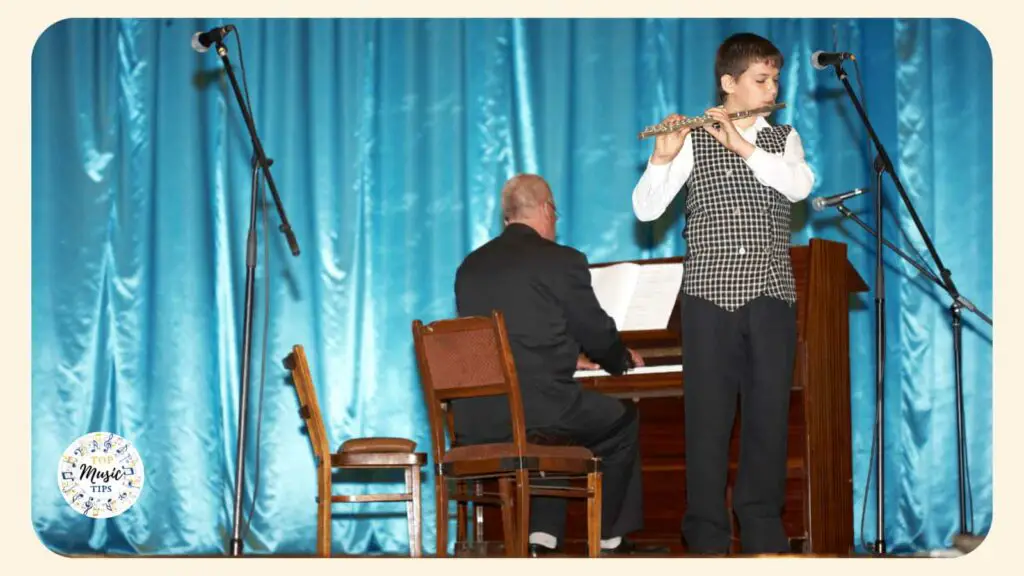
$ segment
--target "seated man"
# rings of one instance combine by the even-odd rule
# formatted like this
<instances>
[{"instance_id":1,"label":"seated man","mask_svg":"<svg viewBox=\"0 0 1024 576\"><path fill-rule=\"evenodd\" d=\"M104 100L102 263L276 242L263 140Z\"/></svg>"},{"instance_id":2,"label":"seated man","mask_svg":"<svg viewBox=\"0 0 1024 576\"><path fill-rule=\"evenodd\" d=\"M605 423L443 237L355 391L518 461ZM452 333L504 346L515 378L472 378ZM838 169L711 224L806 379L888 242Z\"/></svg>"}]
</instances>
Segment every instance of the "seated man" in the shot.
<instances>
[{"instance_id":1,"label":"seated man","mask_svg":"<svg viewBox=\"0 0 1024 576\"><path fill-rule=\"evenodd\" d=\"M468 255L457 271L455 287L459 316L489 316L495 309L503 311L522 394L526 431L531 441L585 446L602 459L603 485L602 516L602 554L637 553L637 547L621 538L642 528L643 516L637 416L633 405L583 388L572 378L576 369L597 365L618 376L632 365L642 365L641 357L624 346L612 318L600 307L592 287L587 259L580 251L554 243L557 215L549 186L537 175L519 175L509 180L502 190L502 208L506 226L502 234ZM456 434L460 445L511 441L511 421L506 397L485 397L452 402ZM531 497L530 528L530 552L535 556L557 550L564 535L567 502L564 498Z\"/></svg>"}]
</instances>

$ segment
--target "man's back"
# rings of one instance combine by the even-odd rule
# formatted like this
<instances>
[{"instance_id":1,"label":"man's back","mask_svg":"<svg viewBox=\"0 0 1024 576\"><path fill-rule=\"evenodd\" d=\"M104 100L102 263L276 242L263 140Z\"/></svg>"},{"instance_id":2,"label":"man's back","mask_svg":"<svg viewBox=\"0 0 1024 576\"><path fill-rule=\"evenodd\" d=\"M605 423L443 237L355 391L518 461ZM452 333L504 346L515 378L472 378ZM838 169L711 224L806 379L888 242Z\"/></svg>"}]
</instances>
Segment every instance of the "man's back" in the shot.
<instances>
[{"instance_id":1,"label":"man's back","mask_svg":"<svg viewBox=\"0 0 1024 576\"><path fill-rule=\"evenodd\" d=\"M620 373L627 368L627 354L612 320L600 307L591 287L587 260L581 252L544 239L531 228L521 224L510 224L502 235L470 254L459 268L455 287L459 316L489 316L493 310L501 310L504 315L521 388L527 427L534 428L553 424L577 399L581 389L573 379L578 354L582 351L611 372ZM457 431L482 440L498 440L493 430L508 430L509 422L507 402L502 398L456 402Z\"/></svg>"}]
</instances>

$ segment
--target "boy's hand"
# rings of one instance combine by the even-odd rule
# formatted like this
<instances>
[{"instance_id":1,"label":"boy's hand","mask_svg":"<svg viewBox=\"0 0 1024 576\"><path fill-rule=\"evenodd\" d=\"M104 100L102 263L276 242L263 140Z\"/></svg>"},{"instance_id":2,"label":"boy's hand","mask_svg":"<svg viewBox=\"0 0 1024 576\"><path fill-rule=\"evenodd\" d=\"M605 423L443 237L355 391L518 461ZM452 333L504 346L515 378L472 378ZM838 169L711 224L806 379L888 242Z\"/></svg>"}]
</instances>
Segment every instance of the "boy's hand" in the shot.
<instances>
[{"instance_id":1,"label":"boy's hand","mask_svg":"<svg viewBox=\"0 0 1024 576\"><path fill-rule=\"evenodd\" d=\"M754 150L754 146L744 139L738 132L728 114L723 107L717 107L706 110L706 114L718 121L718 127L708 124L703 127L709 133L725 147L739 155L745 159L749 157Z\"/></svg>"},{"instance_id":2,"label":"boy's hand","mask_svg":"<svg viewBox=\"0 0 1024 576\"><path fill-rule=\"evenodd\" d=\"M651 163L656 164L665 164L671 162L679 153L683 145L685 137L690 133L691 128L682 128L674 132L656 136L654 153L651 158ZM663 119L661 124L685 120L687 117L677 114L670 114Z\"/></svg>"}]
</instances>

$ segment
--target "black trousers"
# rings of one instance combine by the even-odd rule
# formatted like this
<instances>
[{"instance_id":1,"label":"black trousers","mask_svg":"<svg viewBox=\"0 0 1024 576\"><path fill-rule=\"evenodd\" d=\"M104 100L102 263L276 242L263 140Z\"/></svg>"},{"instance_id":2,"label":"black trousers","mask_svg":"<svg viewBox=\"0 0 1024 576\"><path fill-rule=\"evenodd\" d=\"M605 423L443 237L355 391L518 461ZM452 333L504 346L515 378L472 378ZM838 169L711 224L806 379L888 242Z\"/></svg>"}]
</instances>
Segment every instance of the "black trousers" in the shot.
<instances>
[{"instance_id":1,"label":"black trousers","mask_svg":"<svg viewBox=\"0 0 1024 576\"><path fill-rule=\"evenodd\" d=\"M576 401L566 409L555 425L527 429L528 441L543 444L585 446L601 459L602 483L602 538L606 539L635 532L643 527L642 483L638 441L639 426L637 412L632 403L626 402L589 390L582 390ZM530 532L544 532L555 536L560 542L564 540L568 501L564 498L548 497L531 497L530 520ZM475 427L461 432L460 444L512 441L510 430L483 430ZM537 479L530 482L539 485L557 485L565 482Z\"/></svg>"},{"instance_id":2,"label":"black trousers","mask_svg":"<svg viewBox=\"0 0 1024 576\"><path fill-rule=\"evenodd\" d=\"M731 524L725 504L729 445L739 394L741 418L739 467L733 494L733 507L739 521L742 551L746 553L788 552L788 540L780 517L785 497L788 416L796 343L796 306L763 295L732 313L702 298L683 295L682 308L683 363L685 376L685 433L687 508L681 528L690 553L728 553L731 542Z\"/></svg>"},{"instance_id":3,"label":"black trousers","mask_svg":"<svg viewBox=\"0 0 1024 576\"><path fill-rule=\"evenodd\" d=\"M637 411L632 404L589 390L583 390L577 401L562 416L558 425L527 431L531 441L563 445L582 445L601 458L602 484L602 538L606 539L639 531L643 526L642 482L638 440L639 427ZM530 531L552 533L560 542L564 539L567 499L550 497L531 497ZM537 481L538 484L556 485L558 481Z\"/></svg>"}]
</instances>

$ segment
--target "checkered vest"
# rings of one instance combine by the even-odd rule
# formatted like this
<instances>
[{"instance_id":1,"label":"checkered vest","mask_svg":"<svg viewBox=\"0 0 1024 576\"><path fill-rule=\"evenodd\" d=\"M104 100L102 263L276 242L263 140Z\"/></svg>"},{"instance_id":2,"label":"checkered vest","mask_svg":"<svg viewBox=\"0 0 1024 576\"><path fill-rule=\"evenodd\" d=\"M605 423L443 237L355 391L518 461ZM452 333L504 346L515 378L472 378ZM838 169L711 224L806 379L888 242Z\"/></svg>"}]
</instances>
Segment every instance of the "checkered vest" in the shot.
<instances>
[{"instance_id":1,"label":"checkered vest","mask_svg":"<svg viewBox=\"0 0 1024 576\"><path fill-rule=\"evenodd\" d=\"M703 129L695 129L691 134L695 165L687 182L688 190L685 207L686 223L683 235L687 242L687 254L683 284L684 293L708 300L732 312L757 296L766 295L792 303L796 300L795 282L790 259L790 201L778 192L758 181L753 171L740 156L727 149ZM772 154L783 154L791 126L781 125L760 129L756 139L757 146Z\"/></svg>"}]
</instances>

